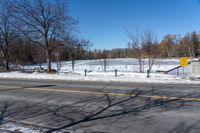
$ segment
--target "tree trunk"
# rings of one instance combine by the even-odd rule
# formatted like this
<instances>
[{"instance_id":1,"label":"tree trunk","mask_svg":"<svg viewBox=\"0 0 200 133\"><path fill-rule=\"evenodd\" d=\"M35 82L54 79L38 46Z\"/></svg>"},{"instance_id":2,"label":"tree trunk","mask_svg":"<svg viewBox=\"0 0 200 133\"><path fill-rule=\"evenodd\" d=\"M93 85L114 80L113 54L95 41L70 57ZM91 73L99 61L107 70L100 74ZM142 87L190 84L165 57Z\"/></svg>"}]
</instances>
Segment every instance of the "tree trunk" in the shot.
<instances>
[{"instance_id":1,"label":"tree trunk","mask_svg":"<svg viewBox=\"0 0 200 133\"><path fill-rule=\"evenodd\" d=\"M144 72L142 70L142 60L139 56L138 62L139 60L140 72L140 73Z\"/></svg>"},{"instance_id":2,"label":"tree trunk","mask_svg":"<svg viewBox=\"0 0 200 133\"><path fill-rule=\"evenodd\" d=\"M75 59L73 57L72 59L72 69L74 72L75 63Z\"/></svg>"},{"instance_id":3,"label":"tree trunk","mask_svg":"<svg viewBox=\"0 0 200 133\"><path fill-rule=\"evenodd\" d=\"M104 72L106 72L107 63L106 59L103 60L104 66Z\"/></svg>"},{"instance_id":4,"label":"tree trunk","mask_svg":"<svg viewBox=\"0 0 200 133\"><path fill-rule=\"evenodd\" d=\"M41 62L39 62L39 66L40 70L42 67L41 66Z\"/></svg>"},{"instance_id":5,"label":"tree trunk","mask_svg":"<svg viewBox=\"0 0 200 133\"><path fill-rule=\"evenodd\" d=\"M51 55L49 51L47 50L46 49L46 53L47 67L47 71L48 73L51 72Z\"/></svg>"},{"instance_id":6,"label":"tree trunk","mask_svg":"<svg viewBox=\"0 0 200 133\"><path fill-rule=\"evenodd\" d=\"M5 71L9 71L9 63L8 56L5 56L4 59L4 67Z\"/></svg>"},{"instance_id":7,"label":"tree trunk","mask_svg":"<svg viewBox=\"0 0 200 133\"><path fill-rule=\"evenodd\" d=\"M149 73L151 73L151 54L149 53L148 61L149 69Z\"/></svg>"}]
</instances>

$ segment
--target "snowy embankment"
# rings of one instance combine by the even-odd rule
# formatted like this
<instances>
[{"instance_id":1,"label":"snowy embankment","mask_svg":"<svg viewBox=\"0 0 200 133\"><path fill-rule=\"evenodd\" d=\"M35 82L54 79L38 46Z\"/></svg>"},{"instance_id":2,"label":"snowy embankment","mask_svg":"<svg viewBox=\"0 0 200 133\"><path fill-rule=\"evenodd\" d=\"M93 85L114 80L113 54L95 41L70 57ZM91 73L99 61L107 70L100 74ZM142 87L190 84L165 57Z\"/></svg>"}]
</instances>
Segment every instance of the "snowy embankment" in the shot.
<instances>
[{"instance_id":1,"label":"snowy embankment","mask_svg":"<svg viewBox=\"0 0 200 133\"><path fill-rule=\"evenodd\" d=\"M193 83L197 84L200 83L199 81L192 81L188 79L176 76L171 75L157 74L150 74L150 78L147 78L147 77L146 73L128 73L122 72L124 73L119 72L117 77L116 78L114 72L91 72L86 75L88 76L84 76L84 73L79 73L71 72L64 74L66 73L62 73L58 75L57 74L37 73L36 72L31 74L24 73L20 72L11 72L9 73L0 73L0 77L3 78L12 78L31 79L39 79L60 80L79 81L95 81L114 82L125 82L144 83L178 83L189 84Z\"/></svg>"},{"instance_id":2,"label":"snowy embankment","mask_svg":"<svg viewBox=\"0 0 200 133\"><path fill-rule=\"evenodd\" d=\"M31 74L19 72L1 73L0 74L0 78L14 78L33 79L62 80L83 81L94 81L115 82L120 82L153 83L171 83L196 84L200 84L200 81L193 81L189 80L189 78L181 76L171 75L152 73L150 74L150 78L147 78L147 73L138 73L139 69L138 61L135 59L109 59L108 61L107 72L103 72L103 67L100 60L86 60L80 61L80 60L75 62L75 67L74 71L72 71L71 62L61 62L61 67L59 75L58 74L54 74L40 73L35 72ZM151 72L155 72L157 70L168 70L175 67L179 65L179 59L167 59L165 60L157 60L154 65ZM148 67L146 59L143 68L144 68L144 72L146 71ZM26 68L33 68L38 67L37 65L34 65L30 66L26 66ZM115 73L114 70L116 69L118 70L117 77L115 77ZM56 63L52 63L53 68L56 69ZM85 76L84 70L87 70L87 76ZM43 64L42 67L46 69L46 64ZM189 66L187 69L189 70Z\"/></svg>"},{"instance_id":3,"label":"snowy embankment","mask_svg":"<svg viewBox=\"0 0 200 133\"><path fill-rule=\"evenodd\" d=\"M10 122L6 123L2 125L0 125L0 133L43 133L47 131L48 129L44 127L41 127L29 124ZM64 130L55 132L53 133L73 133L73 131L69 130Z\"/></svg>"}]
</instances>

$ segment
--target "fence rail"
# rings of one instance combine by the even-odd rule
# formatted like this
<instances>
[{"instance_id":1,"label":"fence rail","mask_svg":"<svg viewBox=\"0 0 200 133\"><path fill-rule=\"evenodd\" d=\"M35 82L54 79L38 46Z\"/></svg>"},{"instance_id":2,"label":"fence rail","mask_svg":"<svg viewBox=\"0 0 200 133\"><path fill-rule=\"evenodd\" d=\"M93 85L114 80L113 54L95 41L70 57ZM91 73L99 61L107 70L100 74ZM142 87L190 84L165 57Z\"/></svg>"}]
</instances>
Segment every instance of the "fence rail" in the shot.
<instances>
[{"instance_id":1,"label":"fence rail","mask_svg":"<svg viewBox=\"0 0 200 133\"><path fill-rule=\"evenodd\" d=\"M166 71L158 70L155 72L160 73L172 75L181 76L185 76L189 75L190 71L190 68L188 67L176 66L178 67L175 67L171 69ZM188 65L192 64L190 63L192 62L188 62Z\"/></svg>"}]
</instances>

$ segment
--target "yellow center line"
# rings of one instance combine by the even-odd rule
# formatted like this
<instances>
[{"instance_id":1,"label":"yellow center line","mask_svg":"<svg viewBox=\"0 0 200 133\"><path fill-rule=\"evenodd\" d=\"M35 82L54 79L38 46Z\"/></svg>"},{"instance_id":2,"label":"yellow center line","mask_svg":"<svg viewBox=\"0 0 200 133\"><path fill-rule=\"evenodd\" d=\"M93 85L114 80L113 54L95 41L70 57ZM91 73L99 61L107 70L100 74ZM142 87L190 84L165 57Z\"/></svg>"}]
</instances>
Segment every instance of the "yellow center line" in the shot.
<instances>
[{"instance_id":1,"label":"yellow center line","mask_svg":"<svg viewBox=\"0 0 200 133\"><path fill-rule=\"evenodd\" d=\"M177 100L192 101L200 101L200 98L192 98L182 97L168 96L164 96L152 95L154 96L148 95L140 95L134 94L118 93L104 92L90 91L74 90L67 90L55 89L39 88L28 88L29 90L44 91L52 91L57 92L72 93L88 94L99 95L103 95L107 94L105 95L116 96L124 97L127 96L137 96L143 98L159 99L173 100Z\"/></svg>"}]
</instances>

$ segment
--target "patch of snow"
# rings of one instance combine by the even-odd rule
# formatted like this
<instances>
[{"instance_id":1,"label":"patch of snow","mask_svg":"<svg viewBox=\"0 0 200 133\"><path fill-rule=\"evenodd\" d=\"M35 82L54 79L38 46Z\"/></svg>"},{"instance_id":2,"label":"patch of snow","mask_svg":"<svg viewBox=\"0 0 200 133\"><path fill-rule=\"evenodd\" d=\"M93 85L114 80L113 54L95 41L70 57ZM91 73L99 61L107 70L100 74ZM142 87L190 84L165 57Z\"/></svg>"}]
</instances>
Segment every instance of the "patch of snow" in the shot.
<instances>
[{"instance_id":1,"label":"patch of snow","mask_svg":"<svg viewBox=\"0 0 200 133\"><path fill-rule=\"evenodd\" d=\"M9 123L6 123L0 126L0 132L3 133L17 132L18 133L18 132L21 133L43 133L48 130L47 129L47 128L36 126L28 124L22 124L11 122L7 122ZM54 133L73 133L73 131L71 130L65 130L61 131L57 131Z\"/></svg>"},{"instance_id":2,"label":"patch of snow","mask_svg":"<svg viewBox=\"0 0 200 133\"><path fill-rule=\"evenodd\" d=\"M39 73L35 73L31 74L18 72L10 72L0 73L0 78L13 78L32 79L40 79L59 80L63 80L82 81L96 81L115 82L128 82L147 83L184 83L184 84L188 83L190 84L191 83L200 84L200 82L198 81L191 81L190 79L172 75L156 74L150 74L150 78L147 78L147 74L145 73L138 73L122 72L118 72L118 77L115 77L115 73L113 72L97 72L93 71L89 73L87 73L87 76L84 76L84 72L68 72L67 74L63 73L58 74L60 75L55 74Z\"/></svg>"},{"instance_id":3,"label":"patch of snow","mask_svg":"<svg viewBox=\"0 0 200 133\"><path fill-rule=\"evenodd\" d=\"M6 131L18 132L25 133L42 133L45 131L40 129L35 129L29 126L24 126L17 124L11 123L7 123L5 124L0 126L0 130L5 130L5 133L6 133Z\"/></svg>"}]
</instances>

